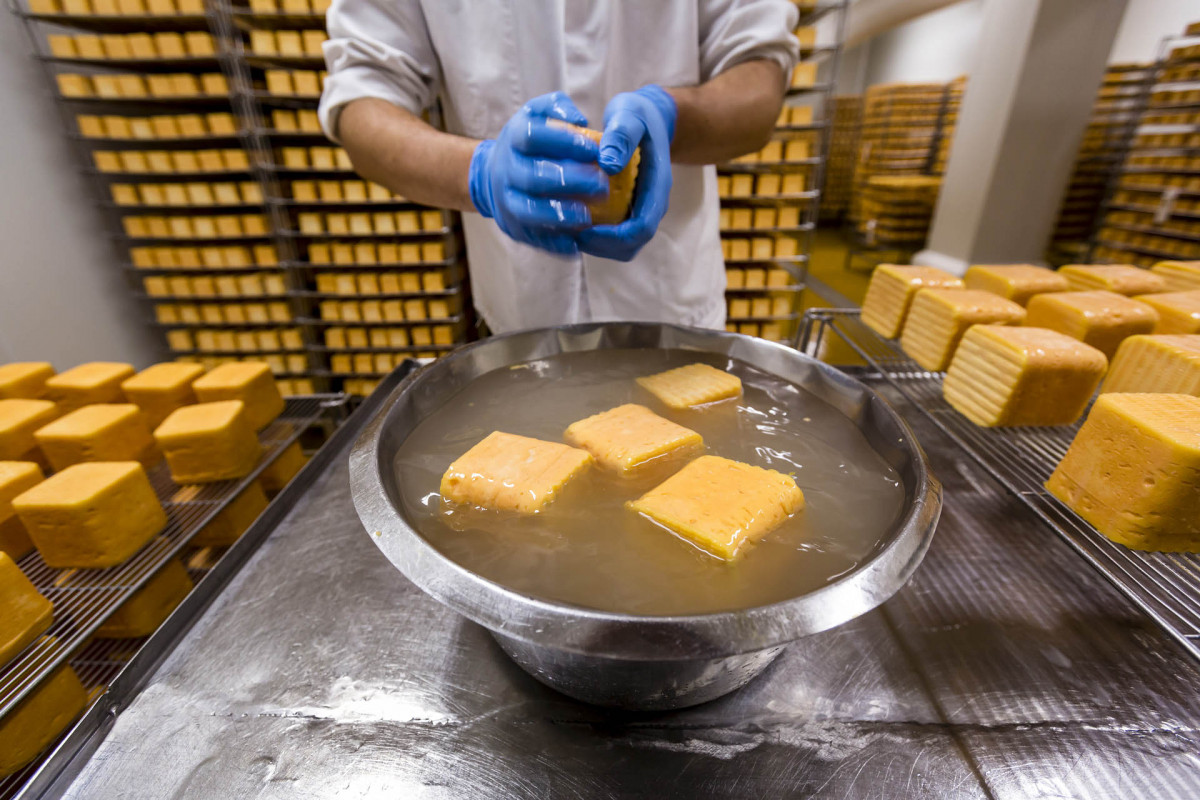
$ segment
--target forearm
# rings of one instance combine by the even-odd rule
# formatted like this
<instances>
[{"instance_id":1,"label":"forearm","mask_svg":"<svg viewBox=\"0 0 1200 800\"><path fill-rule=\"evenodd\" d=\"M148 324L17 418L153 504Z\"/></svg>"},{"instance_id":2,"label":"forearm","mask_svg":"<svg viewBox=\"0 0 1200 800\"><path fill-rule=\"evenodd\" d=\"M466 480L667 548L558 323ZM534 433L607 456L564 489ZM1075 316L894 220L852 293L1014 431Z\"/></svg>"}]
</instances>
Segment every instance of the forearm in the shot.
<instances>
[{"instance_id":1,"label":"forearm","mask_svg":"<svg viewBox=\"0 0 1200 800\"><path fill-rule=\"evenodd\" d=\"M410 200L428 205L468 211L474 210L468 187L469 165L478 141L439 131L415 115L382 99L364 98L349 103L342 109L338 122L338 134L357 172L366 178L382 185Z\"/></svg>"},{"instance_id":2,"label":"forearm","mask_svg":"<svg viewBox=\"0 0 1200 800\"><path fill-rule=\"evenodd\" d=\"M674 99L678 110L671 150L672 160L679 163L698 164L720 163L759 149L766 144L774 127L786 89L783 72L775 61L760 59L738 64L705 83L694 87L666 88Z\"/></svg>"}]
</instances>

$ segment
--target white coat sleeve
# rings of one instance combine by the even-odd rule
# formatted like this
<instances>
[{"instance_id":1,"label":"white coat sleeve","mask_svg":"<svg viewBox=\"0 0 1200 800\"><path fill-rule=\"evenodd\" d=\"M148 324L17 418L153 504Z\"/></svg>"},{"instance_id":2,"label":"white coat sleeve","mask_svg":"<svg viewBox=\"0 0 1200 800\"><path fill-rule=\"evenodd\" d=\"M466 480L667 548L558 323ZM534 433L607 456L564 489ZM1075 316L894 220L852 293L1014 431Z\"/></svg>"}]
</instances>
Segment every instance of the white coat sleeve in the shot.
<instances>
[{"instance_id":1,"label":"white coat sleeve","mask_svg":"<svg viewBox=\"0 0 1200 800\"><path fill-rule=\"evenodd\" d=\"M353 100L368 97L383 99L418 115L432 104L440 81L438 63L419 0L334 0L327 16L328 41L324 45L324 55L328 72L318 111L320 121L327 135L336 141L338 117L342 108Z\"/></svg>"},{"instance_id":2,"label":"white coat sleeve","mask_svg":"<svg viewBox=\"0 0 1200 800\"><path fill-rule=\"evenodd\" d=\"M799 57L799 43L792 32L798 23L799 15L797 7L787 0L699 0L699 32L701 80L707 81L738 64L753 59L770 59L779 64L785 75L789 76Z\"/></svg>"}]
</instances>

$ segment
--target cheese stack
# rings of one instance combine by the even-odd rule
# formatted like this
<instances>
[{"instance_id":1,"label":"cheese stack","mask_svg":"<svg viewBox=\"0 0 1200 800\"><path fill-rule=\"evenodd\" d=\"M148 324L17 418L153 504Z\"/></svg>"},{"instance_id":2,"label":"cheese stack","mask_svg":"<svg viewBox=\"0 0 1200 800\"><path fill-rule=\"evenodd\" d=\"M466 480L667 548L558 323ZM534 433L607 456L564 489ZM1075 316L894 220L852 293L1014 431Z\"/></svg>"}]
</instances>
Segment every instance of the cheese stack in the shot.
<instances>
[{"instance_id":1,"label":"cheese stack","mask_svg":"<svg viewBox=\"0 0 1200 800\"><path fill-rule=\"evenodd\" d=\"M960 289L964 287L963 281L950 273L928 267L881 264L875 269L868 287L862 309L862 321L875 331L886 338L894 338L899 335L913 299L919 290L925 288L943 288Z\"/></svg>"},{"instance_id":2,"label":"cheese stack","mask_svg":"<svg viewBox=\"0 0 1200 800\"><path fill-rule=\"evenodd\" d=\"M1058 272L1067 279L1070 289L1077 291L1102 290L1129 296L1166 291L1166 284L1162 277L1151 272L1132 265L1065 265Z\"/></svg>"},{"instance_id":3,"label":"cheese stack","mask_svg":"<svg viewBox=\"0 0 1200 800\"><path fill-rule=\"evenodd\" d=\"M1044 293L1065 291L1069 289L1067 278L1053 270L1033 265L1016 264L1012 265L973 265L967 271L964 277L965 287L993 293L1024 306L1035 295Z\"/></svg>"},{"instance_id":4,"label":"cheese stack","mask_svg":"<svg viewBox=\"0 0 1200 800\"><path fill-rule=\"evenodd\" d=\"M1116 293L1107 291L1080 291L1037 295L1029 303L1024 325L1058 331L1099 349L1108 359L1113 356L1122 340L1132 335L1151 333L1158 322L1158 314L1152 307Z\"/></svg>"},{"instance_id":5,"label":"cheese stack","mask_svg":"<svg viewBox=\"0 0 1200 800\"><path fill-rule=\"evenodd\" d=\"M988 292L965 289L923 289L916 294L904 325L900 341L904 352L926 370L941 371L948 367L955 350L966 331L974 324L1020 325L1025 316L1025 310L1018 304Z\"/></svg>"},{"instance_id":6,"label":"cheese stack","mask_svg":"<svg viewBox=\"0 0 1200 800\"><path fill-rule=\"evenodd\" d=\"M1130 337L1123 342L1117 352L1102 388L1103 392L1174 393L1200 396L1200 335L1140 335Z\"/></svg>"}]
</instances>

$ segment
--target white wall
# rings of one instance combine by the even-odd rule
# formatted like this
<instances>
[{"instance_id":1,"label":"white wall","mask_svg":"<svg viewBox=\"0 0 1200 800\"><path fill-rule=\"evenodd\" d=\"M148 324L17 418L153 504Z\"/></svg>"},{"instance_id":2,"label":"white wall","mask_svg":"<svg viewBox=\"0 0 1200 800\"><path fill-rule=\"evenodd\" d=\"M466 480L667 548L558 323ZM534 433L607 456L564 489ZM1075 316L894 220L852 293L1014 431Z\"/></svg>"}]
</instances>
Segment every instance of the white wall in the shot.
<instances>
[{"instance_id":1,"label":"white wall","mask_svg":"<svg viewBox=\"0 0 1200 800\"><path fill-rule=\"evenodd\" d=\"M1166 36L1181 34L1189 23L1200 21L1200 0L1128 0L1128 4L1110 54L1110 63L1151 60L1156 57L1160 41Z\"/></svg>"},{"instance_id":2,"label":"white wall","mask_svg":"<svg viewBox=\"0 0 1200 800\"><path fill-rule=\"evenodd\" d=\"M984 0L960 0L960 2L918 17L871 40L869 60L865 75L866 85L902 81L907 82L946 81L970 72L982 29Z\"/></svg>"},{"instance_id":3,"label":"white wall","mask_svg":"<svg viewBox=\"0 0 1200 800\"><path fill-rule=\"evenodd\" d=\"M61 370L87 360L117 360L146 365L160 356L153 333L141 321L145 312L131 296L95 202L97 196L67 139L44 74L32 55L21 22L5 8L0 10L0 361L47 360Z\"/></svg>"}]
</instances>

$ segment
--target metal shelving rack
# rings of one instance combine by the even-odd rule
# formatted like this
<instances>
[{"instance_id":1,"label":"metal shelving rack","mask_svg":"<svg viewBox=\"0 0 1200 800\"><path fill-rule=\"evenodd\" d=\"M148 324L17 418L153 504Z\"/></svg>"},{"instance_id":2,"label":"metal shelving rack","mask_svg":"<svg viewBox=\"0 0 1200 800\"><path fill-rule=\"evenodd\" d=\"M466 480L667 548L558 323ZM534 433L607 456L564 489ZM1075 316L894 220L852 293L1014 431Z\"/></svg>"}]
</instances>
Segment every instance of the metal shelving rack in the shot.
<instances>
[{"instance_id":1,"label":"metal shelving rack","mask_svg":"<svg viewBox=\"0 0 1200 800\"><path fill-rule=\"evenodd\" d=\"M805 314L801 344L803 351L818 356L832 340L843 341L972 458L1033 511L1060 537L1186 648L1191 655L1200 659L1200 554L1135 551L1110 541L1048 492L1043 486L1068 448L1080 425L991 429L975 426L942 399L942 373L931 373L910 360L894 341L884 340L860 321L858 310L819 309Z\"/></svg>"}]
</instances>

